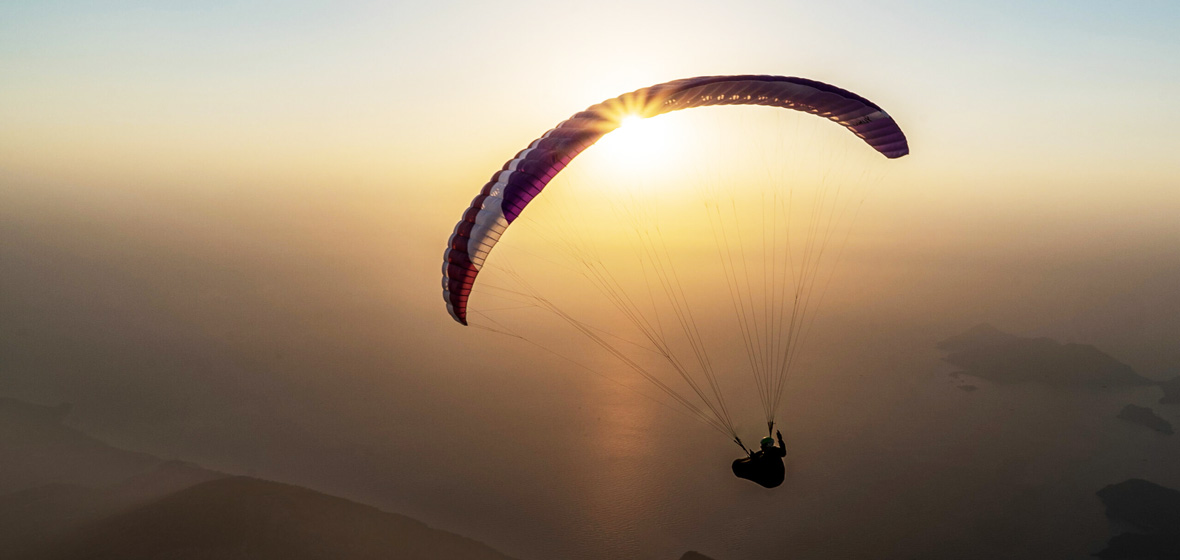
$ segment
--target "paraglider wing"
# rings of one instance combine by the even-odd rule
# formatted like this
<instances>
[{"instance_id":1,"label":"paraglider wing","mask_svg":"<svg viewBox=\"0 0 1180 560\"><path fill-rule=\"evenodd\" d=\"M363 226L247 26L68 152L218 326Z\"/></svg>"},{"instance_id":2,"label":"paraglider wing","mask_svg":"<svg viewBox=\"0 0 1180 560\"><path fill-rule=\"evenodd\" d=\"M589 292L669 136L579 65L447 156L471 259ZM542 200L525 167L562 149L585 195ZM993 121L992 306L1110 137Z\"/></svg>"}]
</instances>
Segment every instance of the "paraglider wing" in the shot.
<instances>
[{"instance_id":1,"label":"paraglider wing","mask_svg":"<svg viewBox=\"0 0 1180 560\"><path fill-rule=\"evenodd\" d=\"M453 318L466 326L468 300L477 275L488 255L506 229L524 209L571 160L606 134L618 128L623 118L634 115L649 117L686 108L720 105L764 105L798 110L826 118L844 126L888 158L902 157L910 152L905 136L892 118L877 105L853 93L824 83L792 77L741 75L697 77L673 81L634 91L592 106L554 127L506 163L481 190L456 226L444 254L442 285L444 299Z\"/></svg>"}]
</instances>

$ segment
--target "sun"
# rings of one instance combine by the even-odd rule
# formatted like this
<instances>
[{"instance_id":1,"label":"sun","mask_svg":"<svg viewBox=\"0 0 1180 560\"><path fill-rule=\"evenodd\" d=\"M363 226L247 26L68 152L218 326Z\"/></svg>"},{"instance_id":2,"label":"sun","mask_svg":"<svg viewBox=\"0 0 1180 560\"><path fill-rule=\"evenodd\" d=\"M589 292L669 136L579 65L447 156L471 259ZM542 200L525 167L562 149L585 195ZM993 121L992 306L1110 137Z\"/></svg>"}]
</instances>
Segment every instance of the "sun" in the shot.
<instances>
[{"instance_id":1,"label":"sun","mask_svg":"<svg viewBox=\"0 0 1180 560\"><path fill-rule=\"evenodd\" d=\"M638 115L632 114L631 115L627 115L622 118L620 124L620 128L633 127L638 125L636 124L644 121L644 118Z\"/></svg>"},{"instance_id":2,"label":"sun","mask_svg":"<svg viewBox=\"0 0 1180 560\"><path fill-rule=\"evenodd\" d=\"M596 155L600 156L597 164L609 167L618 172L657 172L674 163L676 151L676 135L668 119L657 117L645 118L634 113L622 117L618 128L604 136L597 144Z\"/></svg>"}]
</instances>

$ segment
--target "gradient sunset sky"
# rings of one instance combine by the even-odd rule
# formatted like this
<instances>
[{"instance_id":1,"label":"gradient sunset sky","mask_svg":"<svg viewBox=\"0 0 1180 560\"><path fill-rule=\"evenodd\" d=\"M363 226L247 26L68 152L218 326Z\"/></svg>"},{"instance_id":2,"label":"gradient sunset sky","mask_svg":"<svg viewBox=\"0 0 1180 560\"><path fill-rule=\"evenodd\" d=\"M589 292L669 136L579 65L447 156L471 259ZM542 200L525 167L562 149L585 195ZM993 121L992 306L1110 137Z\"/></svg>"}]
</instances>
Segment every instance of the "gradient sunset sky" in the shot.
<instances>
[{"instance_id":1,"label":"gradient sunset sky","mask_svg":"<svg viewBox=\"0 0 1180 560\"><path fill-rule=\"evenodd\" d=\"M153 220L188 203L211 212L236 205L241 219L253 208L326 204L361 223L418 241L411 246L369 246L373 252L400 252L422 272L437 259L431 246L492 171L542 132L586 105L650 84L695 75L751 73L793 75L826 81L865 94L897 117L910 139L913 154L894 168L882 205L925 206L928 220L1053 222L1044 235L1064 237L1135 227L1175 235L1180 167L1174 130L1180 123L1179 39L1171 30L1180 10L1173 2L824 3L660 3L438 2L405 4L312 2L202 4L90 2L8 2L0 11L0 166L11 213L22 199L52 190L75 202L76 211L107 205ZM255 222L211 227L263 227Z\"/></svg>"},{"instance_id":2,"label":"gradient sunset sky","mask_svg":"<svg viewBox=\"0 0 1180 560\"><path fill-rule=\"evenodd\" d=\"M980 184L958 186L968 191L1036 180L1087 192L1115 181L1133 181L1152 191L1176 183L1175 140L1179 39L1170 31L1180 15L1175 2L824 3L610 2L572 4L541 2L424 2L420 3L242 2L220 4L92 2L6 2L0 24L0 57L4 70L0 116L0 162L13 181L67 182L79 186L134 182L157 184L226 181L373 182L402 196L451 200L439 184L475 183L530 139L583 106L646 85L693 75L763 73L805 76L865 92L903 122L921 159L923 181L969 175Z\"/></svg>"}]
</instances>

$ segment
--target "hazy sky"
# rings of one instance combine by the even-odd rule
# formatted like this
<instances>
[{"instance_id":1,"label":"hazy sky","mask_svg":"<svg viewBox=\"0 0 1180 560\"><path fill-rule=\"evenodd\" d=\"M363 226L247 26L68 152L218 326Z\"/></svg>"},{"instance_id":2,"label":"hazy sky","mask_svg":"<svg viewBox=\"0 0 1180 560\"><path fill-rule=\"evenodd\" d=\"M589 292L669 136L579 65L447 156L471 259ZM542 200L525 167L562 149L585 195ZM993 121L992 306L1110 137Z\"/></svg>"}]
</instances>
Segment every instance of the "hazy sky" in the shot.
<instances>
[{"instance_id":1,"label":"hazy sky","mask_svg":"<svg viewBox=\"0 0 1180 560\"><path fill-rule=\"evenodd\" d=\"M730 445L696 426L681 438L643 433L672 425L637 401L595 381L553 374L555 365L489 334L454 326L439 295L439 263L454 221L494 170L539 134L582 108L633 89L687 76L749 73L803 76L849 88L885 107L907 132L912 154L896 162L870 195L863 222L882 251L855 254L835 285L831 324L859 343L851 352L832 335L815 341L815 371L880 366L892 374L939 367L932 343L983 320L1016 332L1098 343L1148 376L1171 376L1180 365L1180 140L1179 4L1175 2L424 2L283 2L183 3L11 1L0 4L0 395L78 403L77 421L112 442L222 468L310 484L422 518L529 558L549 557L557 546L572 546L570 557L691 549L694 535L716 528L670 513L665 488L628 494L595 477L616 467L630 473L620 488L643 488L643 458L702 449L689 484L723 475ZM870 391L805 379L800 382L832 400L795 413L799 421L822 426L841 401ZM581 472L562 499L601 519L555 516L543 507L555 472ZM665 534L626 525L651 510L676 518ZM916 381L874 387L900 410ZM622 545L569 529L612 522ZM509 522L541 523L534 534L511 534ZM567 434L551 426L572 426L578 446L562 447ZM470 455L454 449L454 437L471 437ZM859 429L875 424L867 413L846 423ZM809 449L816 458L830 450L818 438ZM840 457L858 454L844 441Z\"/></svg>"}]
</instances>

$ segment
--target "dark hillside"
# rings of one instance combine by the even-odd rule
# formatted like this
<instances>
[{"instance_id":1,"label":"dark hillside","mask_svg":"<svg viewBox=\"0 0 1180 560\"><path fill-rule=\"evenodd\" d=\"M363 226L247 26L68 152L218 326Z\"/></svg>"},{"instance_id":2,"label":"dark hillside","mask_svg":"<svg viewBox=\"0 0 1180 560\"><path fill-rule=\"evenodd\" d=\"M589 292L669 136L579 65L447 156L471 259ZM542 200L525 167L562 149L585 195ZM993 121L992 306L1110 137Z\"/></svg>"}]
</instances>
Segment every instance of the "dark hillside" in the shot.
<instances>
[{"instance_id":1,"label":"dark hillside","mask_svg":"<svg viewBox=\"0 0 1180 560\"><path fill-rule=\"evenodd\" d=\"M139 508L89 525L44 555L54 559L112 559L128 560L160 558L211 559L371 559L436 560L459 559L506 560L510 558L476 541L430 527L409 518L303 488L246 477L231 477L201 483Z\"/></svg>"},{"instance_id":2,"label":"dark hillside","mask_svg":"<svg viewBox=\"0 0 1180 560\"><path fill-rule=\"evenodd\" d=\"M939 342L938 347L947 353L944 360L963 369L964 373L999 383L1039 382L1047 385L1098 388L1117 386L1151 385L1155 382L1140 376L1132 368L1091 345L1085 344L1063 344L1048 338L1026 338L1005 333L987 324L981 324L963 333Z\"/></svg>"},{"instance_id":3,"label":"dark hillside","mask_svg":"<svg viewBox=\"0 0 1180 560\"><path fill-rule=\"evenodd\" d=\"M0 398L0 495L49 484L76 484L84 486L102 487L117 484L136 474L145 472L161 462L158 458L112 447L63 424L69 409L68 405L53 407L42 406L7 398Z\"/></svg>"}]
</instances>

